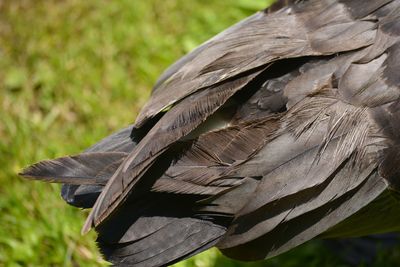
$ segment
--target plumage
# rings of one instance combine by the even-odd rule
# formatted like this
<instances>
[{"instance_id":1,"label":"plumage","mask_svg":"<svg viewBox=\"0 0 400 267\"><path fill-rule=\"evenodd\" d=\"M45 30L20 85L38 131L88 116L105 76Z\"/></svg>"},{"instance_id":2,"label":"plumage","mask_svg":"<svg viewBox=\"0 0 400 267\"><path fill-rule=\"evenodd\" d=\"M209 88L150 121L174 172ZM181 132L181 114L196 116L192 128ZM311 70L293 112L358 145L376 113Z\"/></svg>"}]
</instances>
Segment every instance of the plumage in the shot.
<instances>
[{"instance_id":1,"label":"plumage","mask_svg":"<svg viewBox=\"0 0 400 267\"><path fill-rule=\"evenodd\" d=\"M278 255L314 238L352 237L400 230L399 217L400 203L399 199L400 183L397 167L400 162L400 16L400 0L307 0L303 1L280 1L269 9L259 12L224 31L178 61L162 74L153 89L152 94L134 124L106 138L80 154L37 163L23 171L22 175L32 179L63 183L62 196L69 204L92 209L83 228L83 233L94 227L98 234L99 247L107 259L120 266L164 266L191 256L215 245L227 256L241 260L260 260ZM371 215L378 219L365 221Z\"/></svg>"}]
</instances>

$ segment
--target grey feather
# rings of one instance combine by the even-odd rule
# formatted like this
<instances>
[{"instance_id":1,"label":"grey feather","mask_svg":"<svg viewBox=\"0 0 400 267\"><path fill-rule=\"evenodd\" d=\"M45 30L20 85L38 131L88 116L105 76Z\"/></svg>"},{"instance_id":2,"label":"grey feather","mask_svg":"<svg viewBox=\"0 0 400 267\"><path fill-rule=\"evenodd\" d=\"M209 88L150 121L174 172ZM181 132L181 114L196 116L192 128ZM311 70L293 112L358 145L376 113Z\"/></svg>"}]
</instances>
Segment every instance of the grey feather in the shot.
<instances>
[{"instance_id":1,"label":"grey feather","mask_svg":"<svg viewBox=\"0 0 400 267\"><path fill-rule=\"evenodd\" d=\"M40 162L29 167L22 171L20 175L30 179L76 185L105 185L108 180L122 162L122 161L127 155L126 153L118 152L106 152L104 153L84 153L76 156L64 157L52 160L44 161Z\"/></svg>"},{"instance_id":2,"label":"grey feather","mask_svg":"<svg viewBox=\"0 0 400 267\"><path fill-rule=\"evenodd\" d=\"M314 238L335 238L399 231L400 185L398 166L400 162L400 15L400 0L328 0L286 1L282 0L269 9L257 13L211 39L167 69L155 85L151 97L134 124L104 139L79 155L41 162L27 168L22 174L34 179L63 183L62 196L70 204L81 207L93 207L83 230L87 232L93 225L98 233L98 244L107 259L120 266L165 266L194 255L212 246L218 246L226 256L242 260L258 260L278 255Z\"/></svg>"}]
</instances>

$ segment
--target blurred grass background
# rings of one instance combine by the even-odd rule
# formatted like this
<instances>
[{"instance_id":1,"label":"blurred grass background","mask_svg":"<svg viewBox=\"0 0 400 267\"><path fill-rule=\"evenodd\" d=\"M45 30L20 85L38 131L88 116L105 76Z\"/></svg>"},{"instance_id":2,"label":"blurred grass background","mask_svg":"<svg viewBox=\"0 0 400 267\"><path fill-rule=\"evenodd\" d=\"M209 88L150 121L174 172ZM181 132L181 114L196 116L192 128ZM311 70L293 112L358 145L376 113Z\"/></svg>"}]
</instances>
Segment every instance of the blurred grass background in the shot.
<instances>
[{"instance_id":1,"label":"blurred grass background","mask_svg":"<svg viewBox=\"0 0 400 267\"><path fill-rule=\"evenodd\" d=\"M25 166L43 159L77 153L101 138L133 121L139 109L145 102L156 79L168 65L201 43L235 22L270 4L274 0L226 0L222 1L202 0L193 1L181 0L123 0L119 1L79 0L0 0L0 266L106 266L96 249L94 232L82 237L80 231L86 213L68 206L59 198L59 186L22 180L15 174ZM265 262L246 264L228 260L216 250L208 251L175 266L181 267L300 266L344 266L316 242ZM397 252L382 252L375 266L393 266L400 258Z\"/></svg>"}]
</instances>

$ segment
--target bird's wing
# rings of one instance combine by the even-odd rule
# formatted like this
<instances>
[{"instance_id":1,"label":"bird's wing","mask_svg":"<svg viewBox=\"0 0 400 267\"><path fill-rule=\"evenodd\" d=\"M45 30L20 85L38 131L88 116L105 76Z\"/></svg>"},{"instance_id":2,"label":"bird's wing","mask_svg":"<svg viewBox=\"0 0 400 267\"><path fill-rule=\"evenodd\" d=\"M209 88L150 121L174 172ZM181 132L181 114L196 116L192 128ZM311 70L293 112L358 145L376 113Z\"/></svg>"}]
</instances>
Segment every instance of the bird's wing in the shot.
<instances>
[{"instance_id":1,"label":"bird's wing","mask_svg":"<svg viewBox=\"0 0 400 267\"><path fill-rule=\"evenodd\" d=\"M248 260L260 259L281 253L321 234L361 210L388 188L399 191L398 172L400 139L399 86L400 56L399 27L400 1L322 0L301 1L271 14L260 12L216 37L178 63L162 77L136 125L106 139L76 158L63 158L40 164L31 169L30 176L48 178L63 171L58 181L89 185L65 185L64 195L76 197L79 189L84 194L93 193L97 201L87 221L85 231L94 224L99 234L99 243L104 253L117 264L162 265L184 258L215 244L231 257ZM204 125L215 115L228 114L228 124L223 124L222 129L209 131ZM103 157L106 152L109 169L95 162L87 164L87 158ZM171 150L183 147L177 158L170 155ZM86 199L83 206L89 207L94 204ZM97 191L91 191L90 186L98 186ZM105 187L94 184L107 182Z\"/></svg>"},{"instance_id":2,"label":"bird's wing","mask_svg":"<svg viewBox=\"0 0 400 267\"><path fill-rule=\"evenodd\" d=\"M357 49L365 47L372 43L376 34L376 23L368 20L356 20L348 10L346 4L331 0L324 1L308 1L281 12L269 14L262 12L258 13L224 32L212 40L204 50L183 66L156 90L149 101L143 109L137 121L137 126L167 107L173 105L155 125L146 136L130 154L108 183L97 201L84 227L85 232L93 225L98 225L122 202L146 170L153 164L155 159L172 144L189 133L221 106L238 91L242 90L273 62L287 58L295 58L316 55L328 55Z\"/></svg>"}]
</instances>

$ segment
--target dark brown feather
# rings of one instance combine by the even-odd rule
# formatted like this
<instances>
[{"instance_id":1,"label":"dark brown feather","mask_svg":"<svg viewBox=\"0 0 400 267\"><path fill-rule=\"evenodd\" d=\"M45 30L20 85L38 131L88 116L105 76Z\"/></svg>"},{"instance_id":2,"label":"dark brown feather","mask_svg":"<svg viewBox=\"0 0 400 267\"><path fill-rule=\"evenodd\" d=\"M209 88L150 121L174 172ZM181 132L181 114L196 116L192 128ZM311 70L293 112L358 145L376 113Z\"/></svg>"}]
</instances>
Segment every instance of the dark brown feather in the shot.
<instances>
[{"instance_id":1,"label":"dark brown feather","mask_svg":"<svg viewBox=\"0 0 400 267\"><path fill-rule=\"evenodd\" d=\"M314 238L350 236L398 230L400 181L397 167L400 163L400 0L309 0L305 1L280 1L270 9L258 13L224 31L172 65L159 79L148 102L142 110L135 124L99 142L80 155L41 162L26 169L23 174L35 179L64 183L62 195L69 203L81 207L93 207L84 227L84 232L94 226L99 235L98 242L103 253L115 264L141 266L164 266L188 257L212 246L217 246L228 256L243 260L257 260L275 256ZM355 228L355 224L361 224L370 214L377 218Z\"/></svg>"},{"instance_id":2,"label":"dark brown feather","mask_svg":"<svg viewBox=\"0 0 400 267\"><path fill-rule=\"evenodd\" d=\"M52 182L76 185L83 185L87 184L98 185L105 185L109 179L127 155L126 153L118 152L106 152L102 153L84 153L76 156L64 157L52 160L42 161L27 168L20 173L20 175L31 179Z\"/></svg>"}]
</instances>

